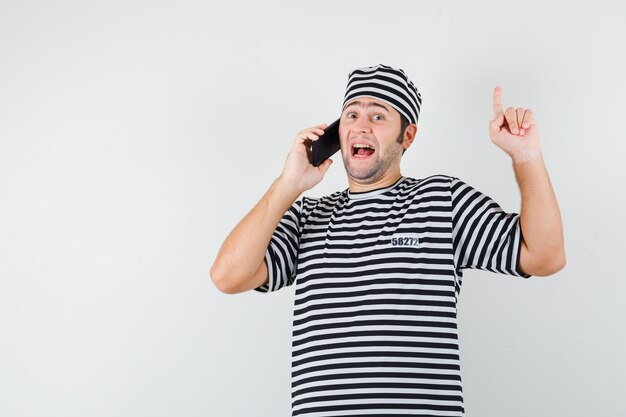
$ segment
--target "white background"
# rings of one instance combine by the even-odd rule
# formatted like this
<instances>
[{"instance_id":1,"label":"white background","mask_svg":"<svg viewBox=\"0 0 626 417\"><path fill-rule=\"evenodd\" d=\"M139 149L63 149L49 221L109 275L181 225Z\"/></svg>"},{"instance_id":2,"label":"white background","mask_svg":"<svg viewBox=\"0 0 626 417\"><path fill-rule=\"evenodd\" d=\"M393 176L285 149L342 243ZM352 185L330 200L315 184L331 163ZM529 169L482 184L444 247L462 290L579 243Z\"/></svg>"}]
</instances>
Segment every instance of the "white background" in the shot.
<instances>
[{"instance_id":1,"label":"white background","mask_svg":"<svg viewBox=\"0 0 626 417\"><path fill-rule=\"evenodd\" d=\"M567 267L554 276L526 280L474 270L466 270L458 310L466 416L626 416L626 349L624 184L626 85L625 2L329 1L306 2L108 1L0 1L0 417L45 416L287 416L290 412L290 357L293 286L276 293L225 295L214 287L207 273L225 236L258 201L279 173L298 130L337 118L350 69L382 63L403 68L422 93L423 105L415 142L403 157L402 174L417 178L439 173L457 176L498 201L505 211L519 212L520 197L509 157L488 140L493 86L502 85L504 105L534 109L539 127L546 165L560 205L565 231ZM337 154L324 181L304 195L317 197L348 187L342 162Z\"/></svg>"}]
</instances>

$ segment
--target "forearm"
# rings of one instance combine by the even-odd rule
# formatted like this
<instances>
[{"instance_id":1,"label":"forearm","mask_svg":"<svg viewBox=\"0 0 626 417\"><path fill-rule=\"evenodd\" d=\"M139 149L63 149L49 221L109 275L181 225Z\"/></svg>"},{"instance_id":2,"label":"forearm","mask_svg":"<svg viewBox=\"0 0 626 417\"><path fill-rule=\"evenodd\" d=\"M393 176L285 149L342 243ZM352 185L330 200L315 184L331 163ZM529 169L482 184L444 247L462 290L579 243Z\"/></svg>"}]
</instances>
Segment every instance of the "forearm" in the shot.
<instances>
[{"instance_id":1,"label":"forearm","mask_svg":"<svg viewBox=\"0 0 626 417\"><path fill-rule=\"evenodd\" d=\"M529 251L538 262L549 267L561 265L565 262L564 240L562 222L559 208L544 162L541 152L537 151L533 154L526 155L522 158L513 160L513 166L521 194L521 201L520 222L525 245Z\"/></svg>"},{"instance_id":2,"label":"forearm","mask_svg":"<svg viewBox=\"0 0 626 417\"><path fill-rule=\"evenodd\" d=\"M279 177L272 184L267 192L255 206L234 228L223 243L211 268L211 278L218 287L237 287L243 280L251 279L264 260L266 250L273 234L282 217L299 196L300 192Z\"/></svg>"}]
</instances>

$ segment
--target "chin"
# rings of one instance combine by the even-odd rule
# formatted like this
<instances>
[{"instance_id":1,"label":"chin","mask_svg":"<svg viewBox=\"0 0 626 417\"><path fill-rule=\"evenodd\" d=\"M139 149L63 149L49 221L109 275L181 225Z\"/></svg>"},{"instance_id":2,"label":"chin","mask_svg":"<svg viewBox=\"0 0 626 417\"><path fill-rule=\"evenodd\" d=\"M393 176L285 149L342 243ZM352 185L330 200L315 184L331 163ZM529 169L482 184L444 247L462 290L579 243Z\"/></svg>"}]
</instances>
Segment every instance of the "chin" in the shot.
<instances>
[{"instance_id":1,"label":"chin","mask_svg":"<svg viewBox=\"0 0 626 417\"><path fill-rule=\"evenodd\" d=\"M375 181L382 177L382 173L380 171L380 165L374 161L371 162L375 162L369 166L357 167L349 164L344 164L346 169L347 175L352 179L361 181L368 180Z\"/></svg>"}]
</instances>

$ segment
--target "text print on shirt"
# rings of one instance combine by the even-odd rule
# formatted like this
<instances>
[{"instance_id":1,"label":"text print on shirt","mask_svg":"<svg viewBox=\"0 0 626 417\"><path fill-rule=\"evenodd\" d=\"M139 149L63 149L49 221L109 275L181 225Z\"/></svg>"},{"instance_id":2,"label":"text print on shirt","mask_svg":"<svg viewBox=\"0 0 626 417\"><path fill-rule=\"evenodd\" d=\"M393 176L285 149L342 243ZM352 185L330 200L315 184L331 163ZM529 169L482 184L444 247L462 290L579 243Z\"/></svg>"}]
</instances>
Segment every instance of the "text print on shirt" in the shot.
<instances>
[{"instance_id":1,"label":"text print on shirt","mask_svg":"<svg viewBox=\"0 0 626 417\"><path fill-rule=\"evenodd\" d=\"M419 246L419 240L417 234L394 234L391 238L391 243L390 241L391 246Z\"/></svg>"}]
</instances>

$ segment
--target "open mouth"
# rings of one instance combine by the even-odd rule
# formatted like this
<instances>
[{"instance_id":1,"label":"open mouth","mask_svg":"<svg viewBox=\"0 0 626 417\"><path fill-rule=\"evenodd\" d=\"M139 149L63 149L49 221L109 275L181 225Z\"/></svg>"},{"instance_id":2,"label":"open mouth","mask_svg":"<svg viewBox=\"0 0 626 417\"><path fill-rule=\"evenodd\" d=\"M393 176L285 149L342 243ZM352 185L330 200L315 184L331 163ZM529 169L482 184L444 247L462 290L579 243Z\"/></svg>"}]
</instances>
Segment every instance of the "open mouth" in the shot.
<instances>
[{"instance_id":1,"label":"open mouth","mask_svg":"<svg viewBox=\"0 0 626 417\"><path fill-rule=\"evenodd\" d=\"M374 148L364 144L357 144L359 143L352 145L351 152L352 157L359 159L365 159L369 157L374 154L375 150Z\"/></svg>"}]
</instances>

